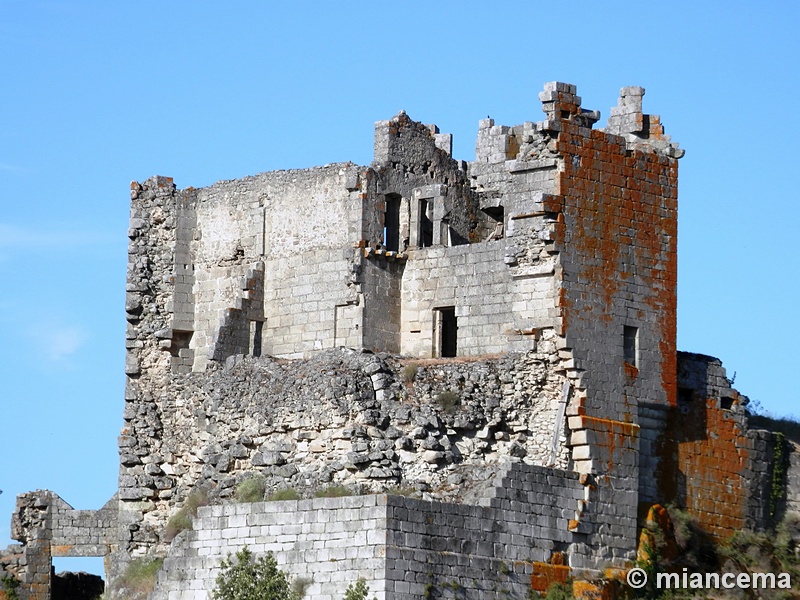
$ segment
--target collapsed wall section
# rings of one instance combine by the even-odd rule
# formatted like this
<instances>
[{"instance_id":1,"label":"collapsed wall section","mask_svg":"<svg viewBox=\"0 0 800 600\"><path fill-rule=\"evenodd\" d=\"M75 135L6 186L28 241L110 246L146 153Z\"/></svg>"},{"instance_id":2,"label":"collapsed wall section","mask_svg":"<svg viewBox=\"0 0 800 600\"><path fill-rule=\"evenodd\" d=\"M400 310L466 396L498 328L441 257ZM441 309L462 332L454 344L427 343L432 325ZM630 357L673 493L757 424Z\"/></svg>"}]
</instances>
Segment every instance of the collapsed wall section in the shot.
<instances>
[{"instance_id":1,"label":"collapsed wall section","mask_svg":"<svg viewBox=\"0 0 800 600\"><path fill-rule=\"evenodd\" d=\"M508 456L531 464L567 466L566 433L563 420L565 376L552 368L557 353L553 341L544 338L527 354L468 361L414 361L343 349L322 352L307 360L289 361L264 357L231 357L223 364L211 363L205 373L171 373L163 384L172 394L156 406L160 425L170 434L155 433L151 442L158 449L134 464L124 465L120 482L125 492L124 506L138 518L136 529L125 532L129 550L164 547L168 539L166 523L193 490L201 489L214 498L230 498L239 482L251 477L262 477L268 495L290 486L306 496L335 484L356 491L379 491L400 485L422 496L457 502L483 481L479 470ZM123 461L133 463L139 458L126 446ZM146 425L131 417L136 429Z\"/></svg>"}]
</instances>

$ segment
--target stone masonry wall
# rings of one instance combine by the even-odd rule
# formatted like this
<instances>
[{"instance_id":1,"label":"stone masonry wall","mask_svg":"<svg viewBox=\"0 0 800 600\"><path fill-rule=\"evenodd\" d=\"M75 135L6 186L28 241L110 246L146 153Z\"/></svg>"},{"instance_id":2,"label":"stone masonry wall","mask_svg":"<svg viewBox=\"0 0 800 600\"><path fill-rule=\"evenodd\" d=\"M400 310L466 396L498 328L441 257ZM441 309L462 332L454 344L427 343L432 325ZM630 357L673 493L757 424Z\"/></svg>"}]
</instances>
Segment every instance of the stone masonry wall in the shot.
<instances>
[{"instance_id":1,"label":"stone masonry wall","mask_svg":"<svg viewBox=\"0 0 800 600\"><path fill-rule=\"evenodd\" d=\"M220 182L210 187L186 192L191 195L197 223L191 254L194 271L195 333L190 346L198 351L211 345L224 311L251 299L248 291L238 284L252 264L262 260L265 264L263 301L252 321L264 321L261 336L262 352L274 355L298 355L335 344L335 306L357 301L351 277L354 254L350 249L361 237L361 207L356 190L358 178L357 167L349 164L339 164L301 171L278 171L228 182ZM195 358L195 369L202 369L208 357L200 351ZM239 353L249 353L246 345Z\"/></svg>"},{"instance_id":2,"label":"stone masonry wall","mask_svg":"<svg viewBox=\"0 0 800 600\"><path fill-rule=\"evenodd\" d=\"M508 254L511 239L464 246L423 248L409 251L409 260L404 271L402 284L403 354L415 356L432 356L435 350L435 308L454 307L458 325L458 356L470 356L492 353L524 351L534 344L534 337L546 328L552 328L555 317L554 301L556 296L553 274L554 265L551 261L535 273L522 272L517 264L508 265L504 259Z\"/></svg>"},{"instance_id":3,"label":"stone masonry wall","mask_svg":"<svg viewBox=\"0 0 800 600\"><path fill-rule=\"evenodd\" d=\"M575 368L580 371L585 397L582 404L588 414L628 423L636 423L639 402L675 404L675 318L677 271L677 161L674 146L667 144L668 153L660 148L661 140L669 140L661 131L640 133L636 144L624 137L612 118L608 130L589 130L597 116L582 109L573 85L554 84L540 94L547 119L539 128L556 138L556 150L564 159L553 197L545 201L545 210L557 213L556 247L563 272L563 291L560 301L566 345L571 350ZM624 356L624 326L636 328L631 357ZM635 120L643 118L640 110L630 117Z\"/></svg>"},{"instance_id":4,"label":"stone masonry wall","mask_svg":"<svg viewBox=\"0 0 800 600\"><path fill-rule=\"evenodd\" d=\"M800 446L792 442L789 457L789 465L787 473L787 487L786 510L800 513Z\"/></svg>"},{"instance_id":5,"label":"stone masonry wall","mask_svg":"<svg viewBox=\"0 0 800 600\"><path fill-rule=\"evenodd\" d=\"M615 556L632 556L629 540L635 537L635 526L616 518L611 497L595 500L596 489L574 473L508 462L480 504L452 504L393 496L378 495L201 507L193 528L173 545L161 573L154 600L202 599L210 596L221 559L246 545L257 554L273 551L279 564L293 576L308 580L307 597L311 600L331 600L341 597L348 584L363 576L378 600L408 600L433 595L443 598L527 598L533 561L548 562L554 553L562 553L574 569L586 569L614 563L613 557L598 559L604 547L623 550ZM602 534L588 534L577 530L576 517L593 521L592 531L606 531Z\"/></svg>"}]
</instances>

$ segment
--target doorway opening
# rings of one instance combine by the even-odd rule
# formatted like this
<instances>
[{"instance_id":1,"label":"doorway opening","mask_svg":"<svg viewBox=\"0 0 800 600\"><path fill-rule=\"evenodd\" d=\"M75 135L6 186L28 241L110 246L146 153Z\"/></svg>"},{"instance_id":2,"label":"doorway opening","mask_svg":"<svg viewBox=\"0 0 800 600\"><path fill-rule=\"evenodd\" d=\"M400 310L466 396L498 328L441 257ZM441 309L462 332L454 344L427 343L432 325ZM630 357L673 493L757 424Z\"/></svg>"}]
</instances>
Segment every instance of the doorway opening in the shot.
<instances>
[{"instance_id":1,"label":"doorway opening","mask_svg":"<svg viewBox=\"0 0 800 600\"><path fill-rule=\"evenodd\" d=\"M435 310L436 316L435 321L436 333L435 338L438 350L435 354L442 358L457 357L457 332L458 328L455 307L443 307Z\"/></svg>"}]
</instances>

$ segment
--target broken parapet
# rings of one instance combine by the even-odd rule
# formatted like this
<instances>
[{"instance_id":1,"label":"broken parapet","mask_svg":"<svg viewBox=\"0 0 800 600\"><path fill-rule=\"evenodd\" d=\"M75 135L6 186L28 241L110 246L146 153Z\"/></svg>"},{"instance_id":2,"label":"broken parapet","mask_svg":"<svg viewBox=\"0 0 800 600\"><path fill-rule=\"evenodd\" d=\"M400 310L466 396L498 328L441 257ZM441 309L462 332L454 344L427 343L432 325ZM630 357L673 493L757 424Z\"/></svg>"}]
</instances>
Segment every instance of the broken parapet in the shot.
<instances>
[{"instance_id":1,"label":"broken parapet","mask_svg":"<svg viewBox=\"0 0 800 600\"><path fill-rule=\"evenodd\" d=\"M107 556L115 549L118 532L117 507L116 494L100 510L75 510L55 493L47 490L40 490L17 496L16 508L11 520L11 536L23 544L20 548L21 558L17 559L17 576L21 584L21 600L49 600L51 593L51 557Z\"/></svg>"},{"instance_id":2,"label":"broken parapet","mask_svg":"<svg viewBox=\"0 0 800 600\"><path fill-rule=\"evenodd\" d=\"M426 125L411 120L405 112L401 110L396 116L389 120L375 122L374 163L399 162L411 158L431 162L438 162L451 157L452 147L452 134L442 134L436 125ZM437 150L442 152L443 156L436 157Z\"/></svg>"},{"instance_id":3,"label":"broken parapet","mask_svg":"<svg viewBox=\"0 0 800 600\"><path fill-rule=\"evenodd\" d=\"M664 134L664 128L660 120L660 116L643 114L642 109L642 99L645 93L645 89L637 86L622 87L617 106L611 109L611 115L604 131L625 137L628 143L629 149L652 149L674 158L680 158L684 155L685 151L679 148L677 143L672 142L670 136Z\"/></svg>"},{"instance_id":4,"label":"broken parapet","mask_svg":"<svg viewBox=\"0 0 800 600\"><path fill-rule=\"evenodd\" d=\"M581 97L576 95L577 90L575 85L558 82L550 82L545 84L543 92L539 93L539 98L542 103L542 109L548 117L544 128L548 128L549 123L554 123L560 120L571 120L582 126L591 128L600 118L600 112L581 108Z\"/></svg>"}]
</instances>

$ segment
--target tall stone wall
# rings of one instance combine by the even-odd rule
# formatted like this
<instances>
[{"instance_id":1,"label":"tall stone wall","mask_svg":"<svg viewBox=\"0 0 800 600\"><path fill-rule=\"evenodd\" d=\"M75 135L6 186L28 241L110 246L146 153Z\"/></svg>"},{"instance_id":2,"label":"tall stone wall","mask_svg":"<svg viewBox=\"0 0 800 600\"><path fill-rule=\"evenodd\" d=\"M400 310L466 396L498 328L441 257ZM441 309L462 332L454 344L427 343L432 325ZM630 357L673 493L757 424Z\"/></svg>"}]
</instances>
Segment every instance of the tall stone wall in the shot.
<instances>
[{"instance_id":1,"label":"tall stone wall","mask_svg":"<svg viewBox=\"0 0 800 600\"><path fill-rule=\"evenodd\" d=\"M561 299L562 326L575 368L581 372L581 388L586 391L583 406L588 414L628 423L637 423L639 403L675 404L675 330L677 266L677 160L675 148L661 130L641 124L654 122L655 117L642 116L641 103L628 116L640 125L627 129L616 126L614 114L606 131L589 129L598 116L581 108L574 86L554 84L539 95L548 119L539 127L556 138L556 151L564 158L553 196L545 204L545 209L559 214L555 244L563 274ZM625 351L626 326L630 335L628 355ZM622 97L632 92L623 88Z\"/></svg>"},{"instance_id":2,"label":"tall stone wall","mask_svg":"<svg viewBox=\"0 0 800 600\"><path fill-rule=\"evenodd\" d=\"M792 442L790 450L787 476L786 510L800 513L800 446Z\"/></svg>"},{"instance_id":3,"label":"tall stone wall","mask_svg":"<svg viewBox=\"0 0 800 600\"><path fill-rule=\"evenodd\" d=\"M191 347L196 349L195 369L203 369L209 354L203 350L214 345L216 332L226 310L247 308L248 301L254 300L252 290L240 283L253 263L264 262L263 291L258 307L249 316L250 330L259 322L261 351L266 354L299 356L318 349L333 347L335 340L335 306L356 302L356 292L350 277L355 256L351 249L361 236L361 208L357 193L358 169L349 163L299 171L279 171L188 191L196 222L190 260L194 270L195 327ZM234 353L253 353L246 343Z\"/></svg>"}]
</instances>

